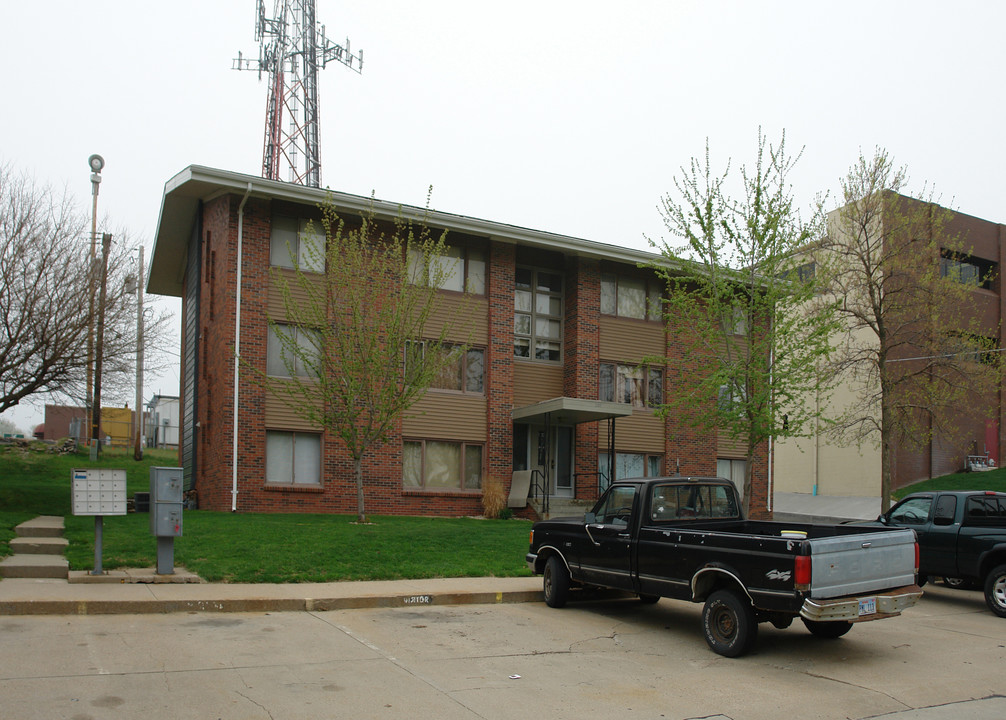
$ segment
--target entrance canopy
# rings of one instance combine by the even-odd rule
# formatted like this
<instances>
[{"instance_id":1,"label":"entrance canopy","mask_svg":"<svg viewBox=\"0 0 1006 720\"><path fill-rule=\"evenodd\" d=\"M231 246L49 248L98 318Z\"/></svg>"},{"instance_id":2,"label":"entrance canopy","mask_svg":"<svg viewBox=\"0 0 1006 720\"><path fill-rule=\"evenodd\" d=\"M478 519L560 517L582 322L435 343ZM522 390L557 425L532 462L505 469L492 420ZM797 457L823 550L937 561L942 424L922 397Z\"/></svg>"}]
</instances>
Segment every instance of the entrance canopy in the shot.
<instances>
[{"instance_id":1,"label":"entrance canopy","mask_svg":"<svg viewBox=\"0 0 1006 720\"><path fill-rule=\"evenodd\" d=\"M567 397L558 397L512 410L512 421L527 423L543 423L565 425L573 425L591 421L612 420L618 417L624 417L633 415L632 406L627 404Z\"/></svg>"}]
</instances>

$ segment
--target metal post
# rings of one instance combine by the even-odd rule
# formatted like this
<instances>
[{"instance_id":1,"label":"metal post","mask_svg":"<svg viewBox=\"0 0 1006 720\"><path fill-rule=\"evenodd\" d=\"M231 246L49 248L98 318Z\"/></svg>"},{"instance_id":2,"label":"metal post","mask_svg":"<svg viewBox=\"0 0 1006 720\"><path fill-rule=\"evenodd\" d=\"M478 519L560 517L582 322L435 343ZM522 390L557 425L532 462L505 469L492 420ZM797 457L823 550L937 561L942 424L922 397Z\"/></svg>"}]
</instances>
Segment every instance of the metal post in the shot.
<instances>
[{"instance_id":1,"label":"metal post","mask_svg":"<svg viewBox=\"0 0 1006 720\"><path fill-rule=\"evenodd\" d=\"M95 345L95 357L94 398L92 404L91 433L92 443L89 458L93 461L97 460L98 448L100 441L101 374L102 370L103 339L107 278L107 269L108 257L112 240L112 234L104 233L102 241L102 262L97 325L97 335Z\"/></svg>"},{"instance_id":2,"label":"metal post","mask_svg":"<svg viewBox=\"0 0 1006 720\"><path fill-rule=\"evenodd\" d=\"M174 537L170 536L157 536L157 575L167 575L174 574L173 559L174 555L173 550ZM154 511L153 507L150 511Z\"/></svg>"},{"instance_id":3,"label":"metal post","mask_svg":"<svg viewBox=\"0 0 1006 720\"><path fill-rule=\"evenodd\" d=\"M94 519L95 535L94 568L91 573L93 575L103 575L102 557L103 537L103 516L99 515L95 515Z\"/></svg>"},{"instance_id":4,"label":"metal post","mask_svg":"<svg viewBox=\"0 0 1006 720\"><path fill-rule=\"evenodd\" d=\"M139 256L137 290L137 352L136 381L135 434L134 457L136 461L142 460L143 454L143 449L141 440L143 423L142 399L143 385L144 340L143 303L144 263L144 249L142 243L139 247Z\"/></svg>"},{"instance_id":5,"label":"metal post","mask_svg":"<svg viewBox=\"0 0 1006 720\"><path fill-rule=\"evenodd\" d=\"M93 154L88 158L89 167L92 172L90 176L92 187L92 211L91 236L88 275L89 292L88 297L88 324L89 328L87 340L86 373L85 408L87 429L91 429L93 408L92 401L93 366L94 358L94 288L96 253L96 217L99 188L104 161L100 155Z\"/></svg>"}]
</instances>

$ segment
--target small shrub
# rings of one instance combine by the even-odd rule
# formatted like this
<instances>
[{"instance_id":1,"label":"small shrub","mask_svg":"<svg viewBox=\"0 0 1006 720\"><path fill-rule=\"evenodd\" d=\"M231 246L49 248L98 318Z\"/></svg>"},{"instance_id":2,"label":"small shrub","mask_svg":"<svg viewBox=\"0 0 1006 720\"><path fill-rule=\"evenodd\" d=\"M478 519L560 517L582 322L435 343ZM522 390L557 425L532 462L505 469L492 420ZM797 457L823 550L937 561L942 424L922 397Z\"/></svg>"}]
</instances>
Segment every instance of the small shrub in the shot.
<instances>
[{"instance_id":1,"label":"small shrub","mask_svg":"<svg viewBox=\"0 0 1006 720\"><path fill-rule=\"evenodd\" d=\"M508 510L507 506L507 498L502 483L498 478L490 477L484 482L482 490L482 504L485 516L488 518L499 518L504 510Z\"/></svg>"}]
</instances>

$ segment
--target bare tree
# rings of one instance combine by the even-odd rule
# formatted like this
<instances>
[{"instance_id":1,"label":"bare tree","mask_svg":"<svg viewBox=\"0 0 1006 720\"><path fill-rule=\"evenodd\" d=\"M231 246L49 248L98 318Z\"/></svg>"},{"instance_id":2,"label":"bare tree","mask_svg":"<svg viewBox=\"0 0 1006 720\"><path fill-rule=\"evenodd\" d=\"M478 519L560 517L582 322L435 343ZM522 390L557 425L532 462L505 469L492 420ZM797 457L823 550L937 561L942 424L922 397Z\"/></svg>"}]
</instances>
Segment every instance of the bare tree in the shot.
<instances>
[{"instance_id":1,"label":"bare tree","mask_svg":"<svg viewBox=\"0 0 1006 720\"><path fill-rule=\"evenodd\" d=\"M975 287L992 279L973 274L962 278L958 261L970 255L967 239L947 231L953 213L935 203L931 191L918 200L902 195L907 183L906 168L896 166L885 150L878 148L872 158L860 157L842 181L843 206L831 214L828 235L816 251L818 270L827 276L830 300L837 301L837 310L844 327L830 368L836 378L854 388L853 400L834 421L831 432L843 442L876 442L881 446L881 499L884 512L890 507L894 453L898 443L921 447L937 438L952 443L959 440L967 411L981 407L975 398L995 389L998 374L998 354L988 352L997 346L998 329L982 329L975 307Z\"/></svg>"},{"instance_id":2,"label":"bare tree","mask_svg":"<svg viewBox=\"0 0 1006 720\"><path fill-rule=\"evenodd\" d=\"M71 197L5 165L0 167L0 413L33 395L46 394L84 404L87 359L84 350L91 325L88 315L89 272L98 272L89 259L88 217L76 208ZM104 363L105 397L114 400L131 397L124 389L131 387L129 380L135 371L136 337L136 301L122 291L125 277L133 269L130 260L131 245L121 232L111 248L105 322ZM147 369L155 374L167 361L168 355L158 351L166 348L168 315L161 311L148 320L149 351L153 359Z\"/></svg>"},{"instance_id":3,"label":"bare tree","mask_svg":"<svg viewBox=\"0 0 1006 720\"><path fill-rule=\"evenodd\" d=\"M799 157L786 155L784 135L777 146L769 145L760 131L754 165L739 168L741 197L733 199L724 186L730 178L728 166L721 174L712 170L707 149L704 162L693 158L674 180L676 192L663 198L661 212L666 227L678 243L663 242L660 249L667 261L656 269L667 280L666 316L674 318L671 328L688 328L671 339L680 351L669 361L684 390L671 396L663 410L710 431L720 430L745 443L747 460L742 496L750 509L753 472L759 449L770 437L804 435L817 411L801 400L806 393L822 390L818 364L828 355L833 316L829 307L810 304L817 291L817 278L798 251L821 232L823 216L818 202L804 221L794 202L788 177Z\"/></svg>"},{"instance_id":4,"label":"bare tree","mask_svg":"<svg viewBox=\"0 0 1006 720\"><path fill-rule=\"evenodd\" d=\"M342 440L353 461L356 484L358 522L366 522L362 459L372 448L388 440L397 422L447 368L457 365L467 346L448 342L466 313L444 320L437 318L438 290L453 272L446 258L445 232L434 238L424 221L414 225L403 220L388 225L367 217L350 222L338 216L331 204L322 206L324 237L311 237L311 227L301 239L301 261L293 251L294 278L278 270L272 276L284 295L285 317L281 323L270 319L270 331L280 344L286 377L276 377L259 368L250 368L254 377L303 418Z\"/></svg>"}]
</instances>

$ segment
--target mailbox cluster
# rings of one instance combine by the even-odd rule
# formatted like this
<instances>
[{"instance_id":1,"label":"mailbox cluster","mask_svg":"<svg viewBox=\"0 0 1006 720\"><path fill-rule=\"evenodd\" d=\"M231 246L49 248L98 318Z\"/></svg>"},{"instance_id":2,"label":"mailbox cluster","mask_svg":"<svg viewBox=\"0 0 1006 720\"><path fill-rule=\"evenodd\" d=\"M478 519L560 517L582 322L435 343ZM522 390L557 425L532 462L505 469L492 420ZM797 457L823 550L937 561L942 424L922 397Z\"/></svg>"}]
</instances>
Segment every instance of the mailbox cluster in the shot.
<instances>
[{"instance_id":1,"label":"mailbox cluster","mask_svg":"<svg viewBox=\"0 0 1006 720\"><path fill-rule=\"evenodd\" d=\"M72 474L72 514L76 516L86 516L127 515L126 489L126 471L117 469L73 469Z\"/></svg>"}]
</instances>

